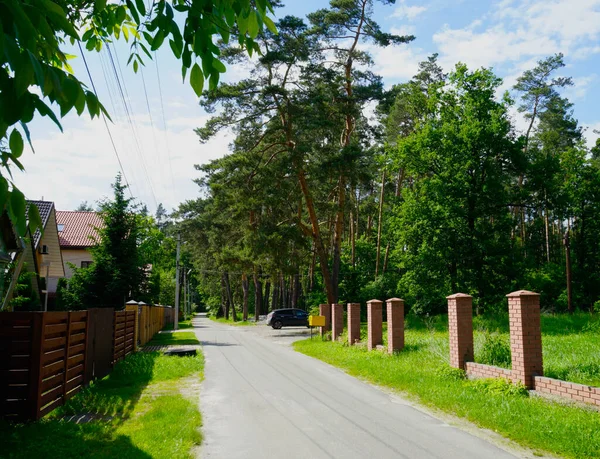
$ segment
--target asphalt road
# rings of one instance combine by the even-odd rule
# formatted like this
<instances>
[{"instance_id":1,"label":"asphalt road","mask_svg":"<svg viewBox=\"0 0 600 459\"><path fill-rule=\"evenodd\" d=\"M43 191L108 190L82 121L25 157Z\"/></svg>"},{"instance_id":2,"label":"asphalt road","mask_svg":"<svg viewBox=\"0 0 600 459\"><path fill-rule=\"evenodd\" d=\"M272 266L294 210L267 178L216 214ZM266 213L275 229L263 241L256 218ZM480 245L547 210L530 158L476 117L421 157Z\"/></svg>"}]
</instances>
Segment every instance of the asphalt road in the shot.
<instances>
[{"instance_id":1,"label":"asphalt road","mask_svg":"<svg viewBox=\"0 0 600 459\"><path fill-rule=\"evenodd\" d=\"M401 398L384 392L324 363L293 351L289 343L307 331L299 328L274 331L264 325L253 327L233 327L217 324L205 318L196 318L195 323L197 336L203 343L206 365L200 403L203 416L203 444L200 451L201 458L231 459L276 458L290 459L301 458L462 458L515 458L512 454L478 437L452 426L415 408Z\"/></svg>"}]
</instances>

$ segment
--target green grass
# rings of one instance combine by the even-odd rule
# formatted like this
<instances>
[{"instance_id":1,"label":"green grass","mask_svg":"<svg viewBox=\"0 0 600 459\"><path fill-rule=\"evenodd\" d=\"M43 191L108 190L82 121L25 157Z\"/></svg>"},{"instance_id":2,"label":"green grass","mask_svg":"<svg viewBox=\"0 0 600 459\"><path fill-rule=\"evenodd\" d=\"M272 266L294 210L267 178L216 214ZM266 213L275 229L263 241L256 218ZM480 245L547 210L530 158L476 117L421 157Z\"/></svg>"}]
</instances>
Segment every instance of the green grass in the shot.
<instances>
[{"instance_id":1,"label":"green grass","mask_svg":"<svg viewBox=\"0 0 600 459\"><path fill-rule=\"evenodd\" d=\"M187 329L194 328L190 318L187 320L180 320L178 326L179 329ZM162 329L165 330L173 330L173 324L168 324Z\"/></svg>"},{"instance_id":2,"label":"green grass","mask_svg":"<svg viewBox=\"0 0 600 459\"><path fill-rule=\"evenodd\" d=\"M246 321L239 319L235 322L231 319L220 318L216 318L212 316L209 316L210 319L215 322L234 326L255 326L256 324L252 318L248 318L250 319Z\"/></svg>"},{"instance_id":3,"label":"green grass","mask_svg":"<svg viewBox=\"0 0 600 459\"><path fill-rule=\"evenodd\" d=\"M173 332L162 332L158 333L153 337L151 341L146 344L146 346L169 345L195 345L200 344L194 332L178 331Z\"/></svg>"},{"instance_id":4,"label":"green grass","mask_svg":"<svg viewBox=\"0 0 600 459\"><path fill-rule=\"evenodd\" d=\"M200 444L202 438L199 430L202 422L196 399L197 395L184 392L194 380L202 378L204 363L202 355L194 357L168 357L158 353L135 353L119 363L110 375L83 390L67 403L39 422L13 425L0 422L0 456L8 458L114 458L192 458L192 448ZM90 413L114 417L106 422L101 420L79 425L60 419L65 415Z\"/></svg>"},{"instance_id":5,"label":"green grass","mask_svg":"<svg viewBox=\"0 0 600 459\"><path fill-rule=\"evenodd\" d=\"M392 356L379 352L369 352L363 348L313 339L294 343L296 350L346 370L350 374L380 385L398 390L424 404L469 420L480 426L493 430L527 447L573 458L600 457L600 414L595 410L564 405L536 397L524 397L519 390L509 391L500 384L474 383L457 377L456 373L448 370L448 335L444 324L447 319L439 318L422 321L409 316L407 323L405 350ZM569 319L566 326L560 326L557 318L544 318L542 328L551 332L544 336L545 361L552 371L569 368L570 363L562 363L559 356L547 355L559 351L578 355L581 350L581 356L571 357L572 361L592 359L593 351L579 349L587 342L587 346L598 346L598 336L588 331L583 319ZM475 322L482 334L487 330L503 329L487 321L476 318ZM594 322L588 316L587 323Z\"/></svg>"}]
</instances>

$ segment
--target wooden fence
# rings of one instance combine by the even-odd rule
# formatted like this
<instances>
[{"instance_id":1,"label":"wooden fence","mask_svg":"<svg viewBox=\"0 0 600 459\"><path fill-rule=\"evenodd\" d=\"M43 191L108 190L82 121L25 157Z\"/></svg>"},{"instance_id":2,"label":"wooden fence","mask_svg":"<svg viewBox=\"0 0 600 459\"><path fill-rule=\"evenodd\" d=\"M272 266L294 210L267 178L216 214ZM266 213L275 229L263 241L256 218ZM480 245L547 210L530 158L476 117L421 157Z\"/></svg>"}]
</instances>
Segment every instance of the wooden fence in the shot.
<instances>
[{"instance_id":1,"label":"wooden fence","mask_svg":"<svg viewBox=\"0 0 600 459\"><path fill-rule=\"evenodd\" d=\"M138 313L138 326L136 329L136 341L142 346L152 339L154 335L168 324L173 322L174 313L174 309L167 306L157 305L153 306L147 305L127 305L126 310Z\"/></svg>"},{"instance_id":2,"label":"wooden fence","mask_svg":"<svg viewBox=\"0 0 600 459\"><path fill-rule=\"evenodd\" d=\"M17 421L36 420L63 404L94 378L105 376L113 365L136 350L135 338L137 315L135 311L120 311L92 309L88 311L66 312L0 312L0 418ZM164 315L163 308L151 308L153 316ZM152 323L151 330L159 330L155 328L160 321Z\"/></svg>"},{"instance_id":3,"label":"wooden fence","mask_svg":"<svg viewBox=\"0 0 600 459\"><path fill-rule=\"evenodd\" d=\"M119 312L115 312L114 321L113 361L113 364L116 363L135 351L135 333L136 315L135 311L121 311Z\"/></svg>"}]
</instances>

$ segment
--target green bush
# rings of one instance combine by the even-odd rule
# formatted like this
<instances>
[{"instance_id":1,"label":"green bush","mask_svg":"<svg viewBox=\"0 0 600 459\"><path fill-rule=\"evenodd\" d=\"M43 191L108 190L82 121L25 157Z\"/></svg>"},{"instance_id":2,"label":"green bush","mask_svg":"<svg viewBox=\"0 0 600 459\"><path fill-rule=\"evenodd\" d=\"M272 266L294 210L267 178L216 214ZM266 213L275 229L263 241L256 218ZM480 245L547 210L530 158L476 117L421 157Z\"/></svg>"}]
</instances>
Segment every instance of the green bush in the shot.
<instances>
[{"instance_id":1,"label":"green bush","mask_svg":"<svg viewBox=\"0 0 600 459\"><path fill-rule=\"evenodd\" d=\"M457 381L466 379L466 372L462 369L452 367L448 365L442 365L436 369L436 375L443 379L447 379Z\"/></svg>"},{"instance_id":2,"label":"green bush","mask_svg":"<svg viewBox=\"0 0 600 459\"><path fill-rule=\"evenodd\" d=\"M498 333L485 334L484 342L479 354L477 361L484 364L510 368L512 363L511 358L511 351L507 335L501 335Z\"/></svg>"},{"instance_id":3,"label":"green bush","mask_svg":"<svg viewBox=\"0 0 600 459\"><path fill-rule=\"evenodd\" d=\"M493 378L489 379L479 379L470 381L470 386L479 391L495 395L516 396L528 396L529 393L526 387L520 382L514 384L502 378Z\"/></svg>"}]
</instances>

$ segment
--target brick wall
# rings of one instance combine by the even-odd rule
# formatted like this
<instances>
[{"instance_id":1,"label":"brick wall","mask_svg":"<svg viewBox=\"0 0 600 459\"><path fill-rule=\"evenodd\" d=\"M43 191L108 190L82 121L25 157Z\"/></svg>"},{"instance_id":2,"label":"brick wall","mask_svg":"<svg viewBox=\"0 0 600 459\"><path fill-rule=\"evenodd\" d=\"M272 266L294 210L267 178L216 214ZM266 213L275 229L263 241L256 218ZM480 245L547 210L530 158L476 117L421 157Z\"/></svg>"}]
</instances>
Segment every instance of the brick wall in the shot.
<instances>
[{"instance_id":1,"label":"brick wall","mask_svg":"<svg viewBox=\"0 0 600 459\"><path fill-rule=\"evenodd\" d=\"M397 298L387 299L387 320L388 352L391 353L403 349L404 345L404 300Z\"/></svg>"},{"instance_id":2,"label":"brick wall","mask_svg":"<svg viewBox=\"0 0 600 459\"><path fill-rule=\"evenodd\" d=\"M331 330L331 305L327 304L320 304L319 307L319 315L324 316L325 318L325 325L324 327L320 327L320 335L322 336L327 332Z\"/></svg>"},{"instance_id":3,"label":"brick wall","mask_svg":"<svg viewBox=\"0 0 600 459\"><path fill-rule=\"evenodd\" d=\"M543 393L555 395L576 401L589 403L600 407L600 388L569 382L538 376L534 376L534 387L536 391Z\"/></svg>"},{"instance_id":4,"label":"brick wall","mask_svg":"<svg viewBox=\"0 0 600 459\"><path fill-rule=\"evenodd\" d=\"M513 381L519 381L532 390L534 386L534 376L543 376L542 351L539 294L530 291L520 290L507 295L508 300L510 328L510 338L512 361Z\"/></svg>"},{"instance_id":5,"label":"brick wall","mask_svg":"<svg viewBox=\"0 0 600 459\"><path fill-rule=\"evenodd\" d=\"M467 375L472 377L479 378L502 378L511 381L512 379L512 371L508 369L472 362L466 362L466 371Z\"/></svg>"},{"instance_id":6,"label":"brick wall","mask_svg":"<svg viewBox=\"0 0 600 459\"><path fill-rule=\"evenodd\" d=\"M368 339L367 344L368 350L374 349L383 343L382 328L382 301L376 300L371 300L367 302Z\"/></svg>"},{"instance_id":7,"label":"brick wall","mask_svg":"<svg viewBox=\"0 0 600 459\"><path fill-rule=\"evenodd\" d=\"M348 337L348 341L350 345L354 345L358 341L360 341L360 303L348 303L347 306Z\"/></svg>"},{"instance_id":8,"label":"brick wall","mask_svg":"<svg viewBox=\"0 0 600 459\"><path fill-rule=\"evenodd\" d=\"M447 296L448 304L449 338L450 354L450 365L456 368L465 369L465 363L474 360L473 341L472 308L472 296L460 293Z\"/></svg>"},{"instance_id":9,"label":"brick wall","mask_svg":"<svg viewBox=\"0 0 600 459\"><path fill-rule=\"evenodd\" d=\"M343 329L343 308L341 304L332 304L331 307L332 314L331 318L332 326L332 340L335 342L342 333Z\"/></svg>"}]
</instances>

